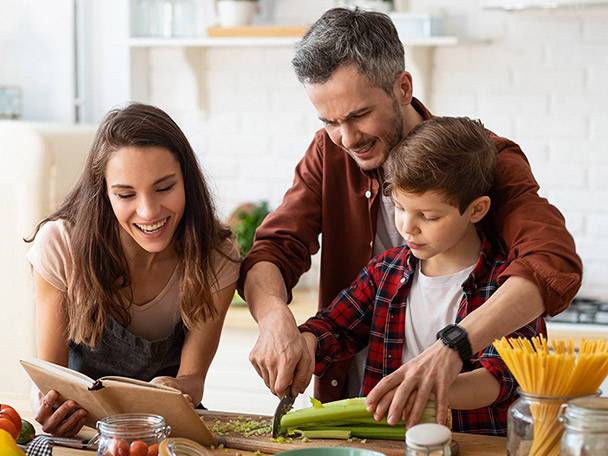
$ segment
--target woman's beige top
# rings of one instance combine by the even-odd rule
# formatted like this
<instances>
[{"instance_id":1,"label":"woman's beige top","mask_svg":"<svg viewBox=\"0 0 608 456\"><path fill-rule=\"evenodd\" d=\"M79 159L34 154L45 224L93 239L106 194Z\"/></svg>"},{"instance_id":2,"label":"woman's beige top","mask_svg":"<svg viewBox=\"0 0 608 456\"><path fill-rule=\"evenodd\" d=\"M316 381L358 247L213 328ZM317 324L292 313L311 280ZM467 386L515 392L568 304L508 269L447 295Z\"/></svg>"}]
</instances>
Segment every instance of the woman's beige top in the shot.
<instances>
[{"instance_id":1,"label":"woman's beige top","mask_svg":"<svg viewBox=\"0 0 608 456\"><path fill-rule=\"evenodd\" d=\"M27 254L27 259L38 274L56 288L65 293L70 285L73 269L73 256L69 234L62 220L46 222L41 228ZM129 309L131 316L131 322L128 328L135 335L151 340L158 340L169 336L173 331L180 318L179 297L179 285L182 274L177 267L160 293L153 299L141 305L131 305ZM216 293L236 282L239 274L240 258L238 251L233 243L228 239L221 244L220 249L224 255L215 251L213 264L217 281L212 284L212 293Z\"/></svg>"}]
</instances>

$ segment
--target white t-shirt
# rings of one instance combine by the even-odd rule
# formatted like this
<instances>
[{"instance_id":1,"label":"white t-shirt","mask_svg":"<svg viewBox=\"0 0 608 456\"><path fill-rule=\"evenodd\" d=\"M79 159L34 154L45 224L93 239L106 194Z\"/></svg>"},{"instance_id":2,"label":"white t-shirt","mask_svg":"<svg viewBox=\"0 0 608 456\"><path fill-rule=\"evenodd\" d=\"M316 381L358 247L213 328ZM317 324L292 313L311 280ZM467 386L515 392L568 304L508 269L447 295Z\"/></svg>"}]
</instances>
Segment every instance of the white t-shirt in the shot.
<instances>
[{"instance_id":1,"label":"white t-shirt","mask_svg":"<svg viewBox=\"0 0 608 456\"><path fill-rule=\"evenodd\" d=\"M73 271L73 254L68 230L62 220L46 222L41 228L27 254L27 258L34 270L53 286L62 292L66 292L72 281ZM129 331L136 335L152 341L162 339L172 334L176 324L181 318L179 302L179 287L182 275L180 268L176 268L158 295L146 303L129 307L131 322L128 327ZM214 251L213 266L217 281L211 284L211 292L215 293L236 282L239 274L240 262L239 252L231 240L226 239L219 247L223 254Z\"/></svg>"},{"instance_id":2,"label":"white t-shirt","mask_svg":"<svg viewBox=\"0 0 608 456\"><path fill-rule=\"evenodd\" d=\"M473 271L475 264L453 274L438 276L425 276L420 269L421 262L418 262L416 270L412 278L411 288L406 301L405 328L405 346L403 354L403 363L407 362L421 353L436 341L436 333L447 325L455 323L459 305L463 296L462 285Z\"/></svg>"}]
</instances>

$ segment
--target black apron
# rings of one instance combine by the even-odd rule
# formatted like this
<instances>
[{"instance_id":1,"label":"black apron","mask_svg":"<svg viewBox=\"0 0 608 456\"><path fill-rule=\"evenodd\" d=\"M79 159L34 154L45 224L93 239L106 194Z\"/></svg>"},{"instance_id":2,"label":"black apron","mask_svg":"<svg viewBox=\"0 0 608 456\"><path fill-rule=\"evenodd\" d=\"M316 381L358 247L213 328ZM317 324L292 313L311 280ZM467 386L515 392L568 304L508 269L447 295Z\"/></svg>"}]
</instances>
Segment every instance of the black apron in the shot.
<instances>
[{"instance_id":1,"label":"black apron","mask_svg":"<svg viewBox=\"0 0 608 456\"><path fill-rule=\"evenodd\" d=\"M122 376L147 381L159 376L176 376L179 368L181 352L185 338L185 329L181 320L176 326L172 334L166 338L155 341L151 341L135 335L121 325L112 317L108 315L101 339L95 348L91 348L83 344L70 343L68 367L84 374L95 380L104 376Z\"/></svg>"}]
</instances>

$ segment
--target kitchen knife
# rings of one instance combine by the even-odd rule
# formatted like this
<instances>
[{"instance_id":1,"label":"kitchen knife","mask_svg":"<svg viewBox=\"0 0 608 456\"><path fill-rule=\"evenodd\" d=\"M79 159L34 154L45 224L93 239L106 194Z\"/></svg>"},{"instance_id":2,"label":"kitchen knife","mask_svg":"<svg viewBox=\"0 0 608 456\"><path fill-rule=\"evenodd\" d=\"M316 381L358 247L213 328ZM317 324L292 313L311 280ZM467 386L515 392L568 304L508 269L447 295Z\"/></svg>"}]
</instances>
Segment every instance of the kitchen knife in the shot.
<instances>
[{"instance_id":1,"label":"kitchen knife","mask_svg":"<svg viewBox=\"0 0 608 456\"><path fill-rule=\"evenodd\" d=\"M280 401L277 407L273 417L272 428L272 437L276 439L279 435L281 419L288 411L292 409L293 404L297 395L293 395L290 388L284 396Z\"/></svg>"}]
</instances>

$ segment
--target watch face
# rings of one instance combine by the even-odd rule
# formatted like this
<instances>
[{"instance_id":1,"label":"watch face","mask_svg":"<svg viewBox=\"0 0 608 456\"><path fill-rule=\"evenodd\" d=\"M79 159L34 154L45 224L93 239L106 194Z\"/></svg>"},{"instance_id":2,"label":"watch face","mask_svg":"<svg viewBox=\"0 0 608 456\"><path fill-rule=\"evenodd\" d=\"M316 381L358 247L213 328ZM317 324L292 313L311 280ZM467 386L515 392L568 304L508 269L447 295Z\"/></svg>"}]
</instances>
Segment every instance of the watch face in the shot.
<instances>
[{"instance_id":1,"label":"watch face","mask_svg":"<svg viewBox=\"0 0 608 456\"><path fill-rule=\"evenodd\" d=\"M461 331L457 326L452 326L448 328L447 328L445 332L443 334L443 338L450 343L455 343L459 341L461 337L462 332Z\"/></svg>"}]
</instances>

